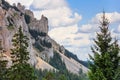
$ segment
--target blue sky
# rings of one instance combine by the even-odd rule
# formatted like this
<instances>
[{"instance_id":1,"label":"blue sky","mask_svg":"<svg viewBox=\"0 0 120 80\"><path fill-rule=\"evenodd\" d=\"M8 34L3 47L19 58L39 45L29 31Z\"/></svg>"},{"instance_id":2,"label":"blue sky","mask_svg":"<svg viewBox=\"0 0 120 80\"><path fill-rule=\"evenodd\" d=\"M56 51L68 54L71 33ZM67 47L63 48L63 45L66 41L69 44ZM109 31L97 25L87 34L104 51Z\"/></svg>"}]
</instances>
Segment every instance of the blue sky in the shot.
<instances>
[{"instance_id":1,"label":"blue sky","mask_svg":"<svg viewBox=\"0 0 120 80\"><path fill-rule=\"evenodd\" d=\"M109 13L118 12L119 14L120 10L120 4L119 6L120 0L67 0L69 6L72 10L73 12L77 12L82 15L82 19L79 23L78 21L79 27L81 27L81 25L86 24L88 24L91 19L95 16L97 15L95 14L101 13L104 9L106 13ZM88 54L92 53L88 51L90 51L90 46L92 46L92 44L88 46L84 46L82 50L82 48L80 48L82 53L83 52L87 52L84 54ZM113 30L116 28L116 30L120 22L119 20L119 23L118 23L115 22L109 25L111 26L110 29ZM119 36L117 35L116 35L117 37ZM113 34L115 34L114 32ZM95 38L94 36L93 38Z\"/></svg>"},{"instance_id":2,"label":"blue sky","mask_svg":"<svg viewBox=\"0 0 120 80\"><path fill-rule=\"evenodd\" d=\"M98 13L102 12L104 10L107 12L116 12L114 11L120 12L120 0L67 0L68 4L73 11L77 12L83 16L83 18L82 22L85 23Z\"/></svg>"},{"instance_id":3,"label":"blue sky","mask_svg":"<svg viewBox=\"0 0 120 80\"><path fill-rule=\"evenodd\" d=\"M89 54L93 55L90 49L90 47L94 44L93 39L95 38L96 34L96 32L99 32L99 22L101 19L103 8L106 12L106 17L109 19L110 23L110 30L113 38L117 37L120 40L120 8L119 3L120 5L120 0L6 0L10 3L17 3L19 2L23 4L28 9L32 10L36 18L39 19L41 18L41 15L43 15L47 17L49 21L49 33L48 31L49 36L70 51L77 55L79 59L84 60L90 59L89 58L88 54ZM120 41L119 42L120 45Z\"/></svg>"}]
</instances>

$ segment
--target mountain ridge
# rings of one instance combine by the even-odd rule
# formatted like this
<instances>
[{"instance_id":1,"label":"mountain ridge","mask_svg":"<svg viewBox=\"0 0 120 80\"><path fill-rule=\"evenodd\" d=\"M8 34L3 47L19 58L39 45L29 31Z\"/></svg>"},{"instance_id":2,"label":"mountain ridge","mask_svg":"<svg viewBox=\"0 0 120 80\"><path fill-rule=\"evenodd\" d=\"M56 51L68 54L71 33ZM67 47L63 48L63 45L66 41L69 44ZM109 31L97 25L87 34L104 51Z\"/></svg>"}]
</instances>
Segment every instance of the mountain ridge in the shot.
<instances>
[{"instance_id":1,"label":"mountain ridge","mask_svg":"<svg viewBox=\"0 0 120 80\"><path fill-rule=\"evenodd\" d=\"M66 49L62 46L61 46L55 41L49 37L48 32L48 27L49 29L48 22L48 18L43 15L42 15L40 20L37 20L34 16L33 12L27 9L25 9L25 7L19 3L17 5L15 4L11 5L4 0L0 0L0 35L0 39L1 49L0 51L5 53L8 56L10 56L10 50L12 47L12 40L13 36L17 31L20 26L21 26L23 30L22 30L25 35L29 38L29 45L28 50L30 54L30 58L29 62L33 65L36 66L37 69L49 69L47 70L56 69L49 64L50 58L52 58L54 55L54 51L57 51L59 55L60 55L62 60L65 64L68 70L72 72L73 73L77 74L79 73L79 69L82 69L85 74L88 70L84 65L80 64L80 63L77 59L79 58L73 54L76 57L68 56L70 54L67 54ZM42 64L43 62L43 66L40 66L40 62Z\"/></svg>"}]
</instances>

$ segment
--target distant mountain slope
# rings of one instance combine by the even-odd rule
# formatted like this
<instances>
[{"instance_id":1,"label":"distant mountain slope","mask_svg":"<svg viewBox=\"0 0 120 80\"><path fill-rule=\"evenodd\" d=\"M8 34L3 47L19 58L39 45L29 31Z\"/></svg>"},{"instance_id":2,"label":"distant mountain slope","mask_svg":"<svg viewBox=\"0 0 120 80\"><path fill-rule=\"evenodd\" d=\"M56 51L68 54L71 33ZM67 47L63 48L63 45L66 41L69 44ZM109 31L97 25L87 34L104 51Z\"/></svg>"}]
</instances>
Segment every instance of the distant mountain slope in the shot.
<instances>
[{"instance_id":1,"label":"distant mountain slope","mask_svg":"<svg viewBox=\"0 0 120 80\"><path fill-rule=\"evenodd\" d=\"M36 67L38 69L42 69L42 70L46 69L51 70L55 69L56 70L53 66L49 65L48 63L41 59L42 58L37 57L38 64L37 62Z\"/></svg>"},{"instance_id":2,"label":"distant mountain slope","mask_svg":"<svg viewBox=\"0 0 120 80\"><path fill-rule=\"evenodd\" d=\"M85 73L88 71L88 68L84 66L74 59L73 58L69 58L58 52L61 56L62 59L65 63L68 70L72 72L77 74L77 72L78 74L81 68L84 74Z\"/></svg>"},{"instance_id":3,"label":"distant mountain slope","mask_svg":"<svg viewBox=\"0 0 120 80\"><path fill-rule=\"evenodd\" d=\"M65 49L65 56L69 57L67 58L72 58L83 65L88 68L89 66L88 61L85 61L79 60L77 56L71 52Z\"/></svg>"}]
</instances>

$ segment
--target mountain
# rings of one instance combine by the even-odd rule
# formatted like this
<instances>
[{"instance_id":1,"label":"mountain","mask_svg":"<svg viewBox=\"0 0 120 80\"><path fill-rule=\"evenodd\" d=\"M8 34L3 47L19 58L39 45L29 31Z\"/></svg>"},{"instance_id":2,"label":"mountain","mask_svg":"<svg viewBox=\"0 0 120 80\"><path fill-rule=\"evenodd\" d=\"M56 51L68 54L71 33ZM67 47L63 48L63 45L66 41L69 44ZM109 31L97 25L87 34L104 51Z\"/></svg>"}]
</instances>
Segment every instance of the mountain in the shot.
<instances>
[{"instance_id":1,"label":"mountain","mask_svg":"<svg viewBox=\"0 0 120 80\"><path fill-rule=\"evenodd\" d=\"M28 49L30 57L29 63L33 65L36 69L40 69L45 70L43 69L54 70L60 70L61 65L62 66L67 68L67 70L73 73L78 74L81 68L84 73L86 73L88 70L88 68L83 65L77 57L77 56L67 50L62 46L60 45L49 36L48 33L49 26L48 25L48 18L43 15L42 15L40 20L37 20L34 16L32 11L30 10L25 9L25 7L19 3L17 5L15 4L11 5L4 0L0 0L0 52L3 52L7 57L8 58L9 56L9 60L10 61L10 50L12 47L12 40L13 36L17 31L20 26L22 27L22 30L25 35L29 38L29 45ZM57 56L58 54L60 57L61 58L56 58ZM12 64L9 61L9 64L9 65ZM60 63L61 59L62 61L62 63ZM56 61L57 61L59 62L55 62Z\"/></svg>"}]
</instances>

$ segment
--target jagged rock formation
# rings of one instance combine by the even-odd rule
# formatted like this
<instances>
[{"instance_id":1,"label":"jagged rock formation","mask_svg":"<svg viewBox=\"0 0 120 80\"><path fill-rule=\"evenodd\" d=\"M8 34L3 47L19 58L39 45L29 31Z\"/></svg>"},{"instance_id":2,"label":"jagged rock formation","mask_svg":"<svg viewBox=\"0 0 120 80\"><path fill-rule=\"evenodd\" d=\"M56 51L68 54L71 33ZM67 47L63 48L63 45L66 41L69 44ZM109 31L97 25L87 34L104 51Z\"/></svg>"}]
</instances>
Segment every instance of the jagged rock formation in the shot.
<instances>
[{"instance_id":1,"label":"jagged rock formation","mask_svg":"<svg viewBox=\"0 0 120 80\"><path fill-rule=\"evenodd\" d=\"M32 20L32 16L29 24L29 28L32 30L34 30L42 34L46 35L48 32L48 19L44 16L42 14L41 19L42 20L37 20L33 18Z\"/></svg>"},{"instance_id":2,"label":"jagged rock formation","mask_svg":"<svg viewBox=\"0 0 120 80\"><path fill-rule=\"evenodd\" d=\"M80 68L82 68L84 67L83 72L86 72L86 70L89 70L83 66L83 65L73 59L73 60L64 55L65 53L65 48L56 43L54 40L49 37L48 32L48 18L43 15L42 15L40 20L38 20L35 18L34 17L33 12L29 10L26 10L24 6L19 3L16 5L17 4L13 4L13 6L9 5L6 1L2 0L0 0L0 51L4 52L5 54L6 55L10 57L10 50L12 47L12 43L11 41L18 28L21 26L25 35L29 38L29 45L28 50L30 53L30 60L29 62L37 68L40 69L38 68L46 69L44 68L51 69L55 69L46 62L49 62L50 58L52 58L54 54L54 51L58 51L59 55L60 54L63 61L67 67L69 71L73 72L74 73L78 73ZM43 60L43 63L41 67L40 61ZM75 69L74 71L70 69ZM70 65L71 63L71 67ZM46 68L45 66L46 64Z\"/></svg>"}]
</instances>

